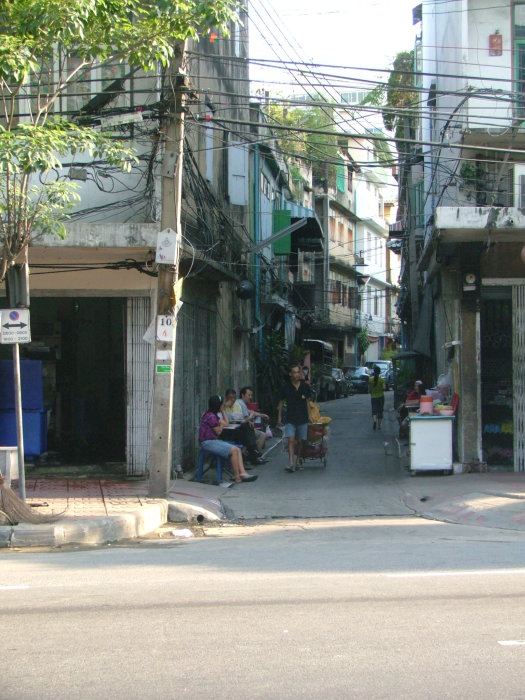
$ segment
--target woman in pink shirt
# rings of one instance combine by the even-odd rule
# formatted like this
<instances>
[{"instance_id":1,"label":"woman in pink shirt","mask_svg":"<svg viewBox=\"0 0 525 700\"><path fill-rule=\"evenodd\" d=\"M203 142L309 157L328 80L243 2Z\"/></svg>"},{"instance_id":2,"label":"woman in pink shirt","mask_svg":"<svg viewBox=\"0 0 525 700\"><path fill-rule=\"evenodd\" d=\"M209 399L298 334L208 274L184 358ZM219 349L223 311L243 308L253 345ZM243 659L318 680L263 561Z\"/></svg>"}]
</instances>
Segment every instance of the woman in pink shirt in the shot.
<instances>
[{"instance_id":1,"label":"woman in pink shirt","mask_svg":"<svg viewBox=\"0 0 525 700\"><path fill-rule=\"evenodd\" d=\"M244 467L242 452L238 447L229 443L219 439L219 436L222 432L224 426L228 425L228 421L225 417L223 399L220 395L210 396L208 409L203 415L200 422L199 431L199 443L202 448L215 455L225 459L230 459L236 483L256 481L257 475L248 475Z\"/></svg>"}]
</instances>

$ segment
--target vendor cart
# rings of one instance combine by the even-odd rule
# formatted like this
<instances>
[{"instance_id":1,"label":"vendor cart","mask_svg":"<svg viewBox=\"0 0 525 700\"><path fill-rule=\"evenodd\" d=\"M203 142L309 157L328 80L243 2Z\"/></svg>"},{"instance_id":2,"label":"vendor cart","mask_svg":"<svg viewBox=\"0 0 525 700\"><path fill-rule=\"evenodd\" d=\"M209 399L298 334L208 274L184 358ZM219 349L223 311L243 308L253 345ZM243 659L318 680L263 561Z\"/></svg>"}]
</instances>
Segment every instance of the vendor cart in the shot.
<instances>
[{"instance_id":1,"label":"vendor cart","mask_svg":"<svg viewBox=\"0 0 525 700\"><path fill-rule=\"evenodd\" d=\"M320 423L312 423L308 425L307 440L303 442L302 451L302 457L305 463L310 461L319 462L320 468L326 468L327 459L326 456L328 449L326 437L328 428L326 423L318 422ZM297 444L296 446L296 455L297 453Z\"/></svg>"}]
</instances>

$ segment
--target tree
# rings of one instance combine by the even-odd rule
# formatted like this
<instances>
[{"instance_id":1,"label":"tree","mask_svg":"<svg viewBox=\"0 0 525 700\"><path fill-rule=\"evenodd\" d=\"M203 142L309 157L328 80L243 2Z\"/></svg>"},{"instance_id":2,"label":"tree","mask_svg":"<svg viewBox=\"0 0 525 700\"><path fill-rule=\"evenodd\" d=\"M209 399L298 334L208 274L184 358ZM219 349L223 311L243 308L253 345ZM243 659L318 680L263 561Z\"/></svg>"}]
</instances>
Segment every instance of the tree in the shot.
<instances>
[{"instance_id":1,"label":"tree","mask_svg":"<svg viewBox=\"0 0 525 700\"><path fill-rule=\"evenodd\" d=\"M266 110L271 122L289 127L290 131L283 136L278 134L277 139L279 150L287 157L297 157L306 159L312 163L312 172L314 179L322 181L327 179L331 182L335 182L337 164L340 159L338 155L338 134L335 124L336 119L333 108L324 101L318 105L290 108L280 103L270 103ZM311 130L311 134L300 131L293 131L294 128Z\"/></svg>"},{"instance_id":2,"label":"tree","mask_svg":"<svg viewBox=\"0 0 525 700\"><path fill-rule=\"evenodd\" d=\"M368 333L368 325L365 325L359 332L357 336L358 350L359 356L364 362L364 357L370 345L370 339Z\"/></svg>"},{"instance_id":3,"label":"tree","mask_svg":"<svg viewBox=\"0 0 525 700\"><path fill-rule=\"evenodd\" d=\"M410 138L410 130L414 121L414 107L417 103L419 95L414 85L414 50L397 53L393 63L393 68L386 84L379 85L370 92L360 104L374 104L382 107L383 122L386 129L394 132L397 146L399 152L403 152L402 142L404 138Z\"/></svg>"},{"instance_id":4,"label":"tree","mask_svg":"<svg viewBox=\"0 0 525 700\"><path fill-rule=\"evenodd\" d=\"M130 76L137 69L149 71L168 66L178 42L188 38L196 39L217 27L226 33L229 21L237 21L238 0L67 0L10 0L0 5L0 89L2 112L0 116L0 282L4 279L7 268L23 255L34 233L52 233L65 237L64 221L79 197L74 182L55 178L63 157L86 153L128 171L135 158L133 150L82 121L60 117L57 103L61 96L70 94L75 87L90 80L93 72L105 66L124 65ZM102 92L96 105L91 99L84 107L85 112L99 109L123 87L115 83Z\"/></svg>"}]
</instances>

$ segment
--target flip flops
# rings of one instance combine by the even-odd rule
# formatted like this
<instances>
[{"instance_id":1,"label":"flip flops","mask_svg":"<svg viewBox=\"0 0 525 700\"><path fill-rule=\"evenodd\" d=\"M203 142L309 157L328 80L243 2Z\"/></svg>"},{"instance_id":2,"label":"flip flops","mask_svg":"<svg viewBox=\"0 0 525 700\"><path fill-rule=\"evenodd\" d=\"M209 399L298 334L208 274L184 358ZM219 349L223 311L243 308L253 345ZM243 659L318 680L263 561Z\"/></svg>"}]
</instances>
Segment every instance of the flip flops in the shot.
<instances>
[{"instance_id":1,"label":"flip flops","mask_svg":"<svg viewBox=\"0 0 525 700\"><path fill-rule=\"evenodd\" d=\"M254 474L250 475L247 475L240 478L240 480L235 482L236 483L252 482L258 479L258 475L252 475Z\"/></svg>"}]
</instances>

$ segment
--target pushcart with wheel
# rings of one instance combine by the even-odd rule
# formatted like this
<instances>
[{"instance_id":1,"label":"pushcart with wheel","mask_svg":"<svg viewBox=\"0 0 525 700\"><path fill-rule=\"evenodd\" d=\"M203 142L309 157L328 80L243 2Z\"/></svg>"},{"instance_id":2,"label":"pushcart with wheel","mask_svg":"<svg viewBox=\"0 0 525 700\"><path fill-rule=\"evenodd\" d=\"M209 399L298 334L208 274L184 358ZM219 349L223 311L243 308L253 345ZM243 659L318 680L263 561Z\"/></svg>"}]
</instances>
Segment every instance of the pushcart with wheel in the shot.
<instances>
[{"instance_id":1,"label":"pushcart with wheel","mask_svg":"<svg viewBox=\"0 0 525 700\"><path fill-rule=\"evenodd\" d=\"M302 457L304 461L310 461L319 462L320 468L326 468L328 447L326 437L328 430L326 423L312 423L308 425L307 440L303 442ZM297 445L296 450L297 453Z\"/></svg>"}]
</instances>

